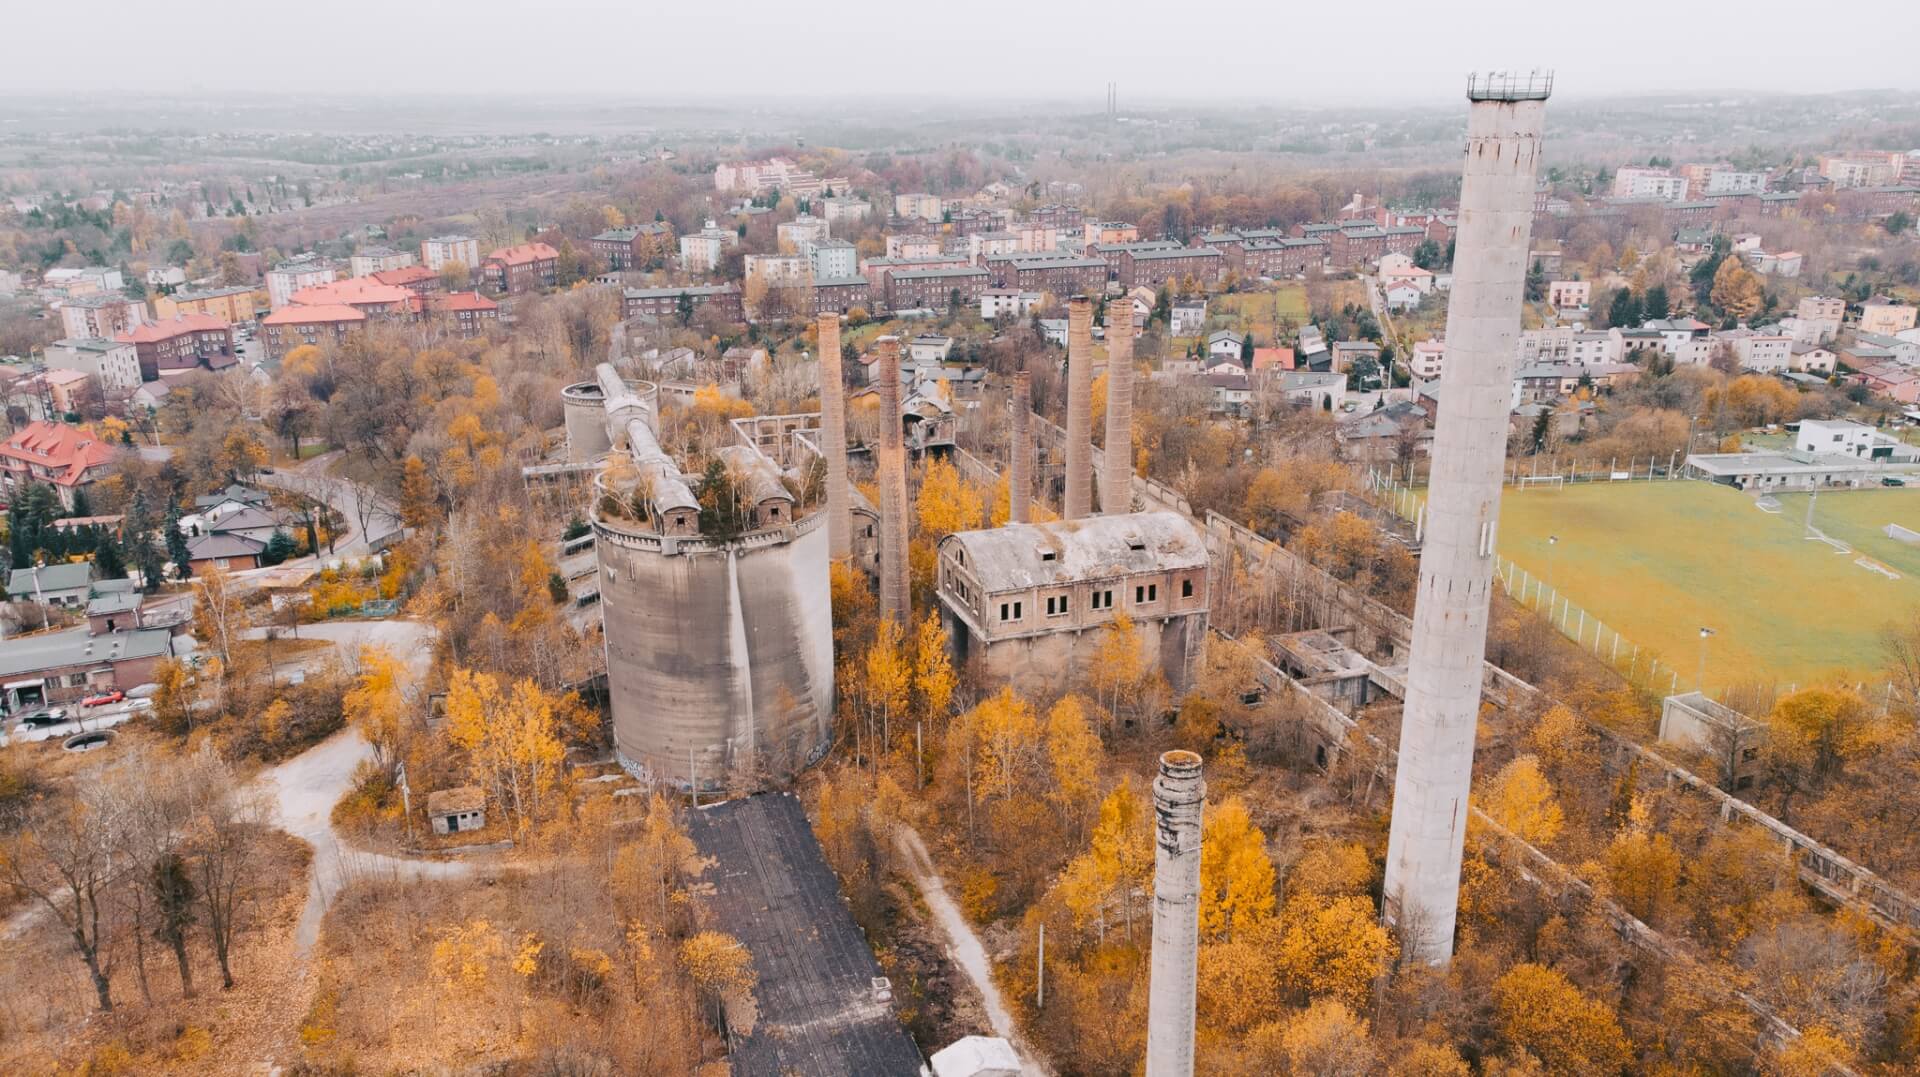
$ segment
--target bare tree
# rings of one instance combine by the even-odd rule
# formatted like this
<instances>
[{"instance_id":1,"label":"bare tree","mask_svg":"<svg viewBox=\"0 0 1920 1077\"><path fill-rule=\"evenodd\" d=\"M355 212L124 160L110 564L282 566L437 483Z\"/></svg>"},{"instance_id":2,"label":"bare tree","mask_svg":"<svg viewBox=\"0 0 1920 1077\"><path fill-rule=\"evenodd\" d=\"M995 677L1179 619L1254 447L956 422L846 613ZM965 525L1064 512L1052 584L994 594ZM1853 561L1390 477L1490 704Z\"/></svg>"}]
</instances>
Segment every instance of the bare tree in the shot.
<instances>
[{"instance_id":1,"label":"bare tree","mask_svg":"<svg viewBox=\"0 0 1920 1077\"><path fill-rule=\"evenodd\" d=\"M122 868L118 813L89 791L78 797L51 805L31 818L24 829L0 847L0 877L41 904L66 930L91 979L101 1011L111 1011L112 944L119 923L113 889Z\"/></svg>"},{"instance_id":2,"label":"bare tree","mask_svg":"<svg viewBox=\"0 0 1920 1077\"><path fill-rule=\"evenodd\" d=\"M240 789L238 779L225 762L209 753L195 759L187 784L193 799L192 821L188 834L194 882L206 930L221 971L223 989L234 987L230 954L255 888L261 834L267 825L269 811L263 800Z\"/></svg>"}]
</instances>

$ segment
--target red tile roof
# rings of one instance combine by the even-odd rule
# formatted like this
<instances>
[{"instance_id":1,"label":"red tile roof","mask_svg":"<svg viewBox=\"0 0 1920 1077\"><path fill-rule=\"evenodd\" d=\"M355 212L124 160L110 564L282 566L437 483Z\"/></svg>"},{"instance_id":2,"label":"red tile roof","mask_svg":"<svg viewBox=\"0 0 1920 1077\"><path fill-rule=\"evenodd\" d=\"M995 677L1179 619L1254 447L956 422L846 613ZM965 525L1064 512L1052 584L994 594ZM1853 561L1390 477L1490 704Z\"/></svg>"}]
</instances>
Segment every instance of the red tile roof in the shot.
<instances>
[{"instance_id":1,"label":"red tile roof","mask_svg":"<svg viewBox=\"0 0 1920 1077\"><path fill-rule=\"evenodd\" d=\"M120 334L115 338L122 343L155 343L172 339L185 334L200 331L225 331L230 329L229 323L213 315L201 313L186 313L161 322L145 324Z\"/></svg>"},{"instance_id":2,"label":"red tile roof","mask_svg":"<svg viewBox=\"0 0 1920 1077\"><path fill-rule=\"evenodd\" d=\"M420 264L401 268L376 272L370 275L372 279L382 284L393 286L406 287L436 279L438 274Z\"/></svg>"},{"instance_id":3,"label":"red tile roof","mask_svg":"<svg viewBox=\"0 0 1920 1077\"><path fill-rule=\"evenodd\" d=\"M542 241L529 243L495 250L486 258L489 262L498 261L508 265L513 265L557 259L558 253L554 248Z\"/></svg>"},{"instance_id":4,"label":"red tile roof","mask_svg":"<svg viewBox=\"0 0 1920 1077\"><path fill-rule=\"evenodd\" d=\"M60 470L51 480L61 485L78 486L89 469L106 463L114 456L114 449L83 428L47 422L34 422L17 432L0 445L0 459Z\"/></svg>"},{"instance_id":5,"label":"red tile roof","mask_svg":"<svg viewBox=\"0 0 1920 1077\"><path fill-rule=\"evenodd\" d=\"M414 293L404 287L384 283L372 277L354 277L300 289L292 293L289 299L291 304L301 306L344 305L350 306L400 304L407 303Z\"/></svg>"},{"instance_id":6,"label":"red tile roof","mask_svg":"<svg viewBox=\"0 0 1920 1077\"><path fill-rule=\"evenodd\" d=\"M476 292L459 292L428 297L428 307L435 311L498 311L498 304Z\"/></svg>"},{"instance_id":7,"label":"red tile roof","mask_svg":"<svg viewBox=\"0 0 1920 1077\"><path fill-rule=\"evenodd\" d=\"M366 313L354 307L336 303L324 303L308 306L297 305L283 308L262 319L262 326L297 325L339 322L361 322L366 320Z\"/></svg>"}]
</instances>

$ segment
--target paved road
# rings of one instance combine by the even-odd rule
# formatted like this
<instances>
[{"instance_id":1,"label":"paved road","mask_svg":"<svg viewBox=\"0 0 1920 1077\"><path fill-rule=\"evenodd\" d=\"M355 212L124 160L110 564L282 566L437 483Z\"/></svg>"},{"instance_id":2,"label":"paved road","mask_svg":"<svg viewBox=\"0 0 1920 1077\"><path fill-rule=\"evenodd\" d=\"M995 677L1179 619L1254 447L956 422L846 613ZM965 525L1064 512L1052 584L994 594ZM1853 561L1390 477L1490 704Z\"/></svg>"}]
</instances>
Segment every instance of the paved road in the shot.
<instances>
[{"instance_id":1,"label":"paved road","mask_svg":"<svg viewBox=\"0 0 1920 1077\"><path fill-rule=\"evenodd\" d=\"M359 492L354 485L334 477L330 470L343 453L335 450L257 478L261 484L292 491L323 501L330 505L353 532L347 540L338 544L331 557L360 557L372 552L368 540L380 540L401 529L397 507L378 495L368 518L366 533L361 533Z\"/></svg>"},{"instance_id":2,"label":"paved road","mask_svg":"<svg viewBox=\"0 0 1920 1077\"><path fill-rule=\"evenodd\" d=\"M317 941L321 922L334 896L354 878L379 877L414 879L456 877L473 870L471 862L418 861L366 852L349 847L331 825L332 807L351 789L354 771L361 761L372 759L372 748L355 729L346 729L289 761L262 773L256 783L271 796L278 825L314 847L308 899L295 932L296 947L304 956ZM337 622L300 626L302 637L331 640L343 655L367 644L386 645L402 658L415 678L425 677L430 665L433 629L417 621L391 620L383 621ZM251 629L249 635L260 635L265 629Z\"/></svg>"}]
</instances>

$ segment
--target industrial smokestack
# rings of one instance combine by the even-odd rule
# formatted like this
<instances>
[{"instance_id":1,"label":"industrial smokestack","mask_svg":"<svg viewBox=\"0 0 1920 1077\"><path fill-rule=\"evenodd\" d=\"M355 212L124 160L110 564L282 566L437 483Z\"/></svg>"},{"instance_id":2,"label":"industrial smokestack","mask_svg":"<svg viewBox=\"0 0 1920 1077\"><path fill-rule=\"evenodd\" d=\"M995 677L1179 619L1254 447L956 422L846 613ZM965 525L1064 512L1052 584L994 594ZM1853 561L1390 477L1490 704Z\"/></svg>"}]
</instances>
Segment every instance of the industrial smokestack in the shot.
<instances>
[{"instance_id":1,"label":"industrial smokestack","mask_svg":"<svg viewBox=\"0 0 1920 1077\"><path fill-rule=\"evenodd\" d=\"M1031 373L1022 367L1013 374L1011 437L1009 468L1009 501L1008 522L1018 524L1030 523L1030 511L1034 452L1031 434Z\"/></svg>"},{"instance_id":2,"label":"industrial smokestack","mask_svg":"<svg viewBox=\"0 0 1920 1077\"><path fill-rule=\"evenodd\" d=\"M1408 957L1441 965L1451 960L1484 655L1511 378L1520 326L1536 171L1551 77L1475 76L1469 83L1470 114L1447 333L1446 388L1436 418L1429 496L1399 748L1384 890L1385 915L1401 929Z\"/></svg>"},{"instance_id":3,"label":"industrial smokestack","mask_svg":"<svg viewBox=\"0 0 1920 1077\"><path fill-rule=\"evenodd\" d=\"M1132 512L1132 449L1131 428L1134 322L1133 301L1127 297L1112 299L1108 304L1106 331L1108 350L1105 439L1100 487L1102 513L1109 515Z\"/></svg>"},{"instance_id":4,"label":"industrial smokestack","mask_svg":"<svg viewBox=\"0 0 1920 1077\"><path fill-rule=\"evenodd\" d=\"M1084 518L1092 512L1091 403L1092 300L1085 296L1076 296L1069 300L1069 310L1066 445L1066 466L1063 518L1069 520Z\"/></svg>"},{"instance_id":5,"label":"industrial smokestack","mask_svg":"<svg viewBox=\"0 0 1920 1077\"><path fill-rule=\"evenodd\" d=\"M819 445L825 458L829 546L829 557L836 561L851 556L851 516L846 454L846 419L839 318L836 313L822 313L816 319L820 365L822 427Z\"/></svg>"},{"instance_id":6,"label":"industrial smokestack","mask_svg":"<svg viewBox=\"0 0 1920 1077\"><path fill-rule=\"evenodd\" d=\"M910 627L910 608L907 563L908 538L906 462L902 428L899 338L885 335L875 342L882 434L876 457L880 500L880 578L879 607L882 618L891 618L904 630Z\"/></svg>"},{"instance_id":7,"label":"industrial smokestack","mask_svg":"<svg viewBox=\"0 0 1920 1077\"><path fill-rule=\"evenodd\" d=\"M1194 1071L1198 933L1202 824L1206 787L1201 775L1202 757L1192 752L1177 749L1161 755L1159 776L1153 786L1156 827L1153 933L1150 957L1150 987L1145 1077L1191 1077Z\"/></svg>"}]
</instances>

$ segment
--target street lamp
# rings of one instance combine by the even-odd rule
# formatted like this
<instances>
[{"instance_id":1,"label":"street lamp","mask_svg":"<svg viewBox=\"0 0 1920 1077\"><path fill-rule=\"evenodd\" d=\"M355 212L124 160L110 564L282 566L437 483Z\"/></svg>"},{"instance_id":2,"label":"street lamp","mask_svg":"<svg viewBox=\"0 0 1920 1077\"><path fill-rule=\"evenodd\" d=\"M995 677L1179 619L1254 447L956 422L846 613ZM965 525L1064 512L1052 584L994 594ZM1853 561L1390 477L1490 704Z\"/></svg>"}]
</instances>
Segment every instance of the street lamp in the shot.
<instances>
[{"instance_id":1,"label":"street lamp","mask_svg":"<svg viewBox=\"0 0 1920 1077\"><path fill-rule=\"evenodd\" d=\"M1708 640L1715 634L1713 629L1703 626L1699 628L1700 649L1699 666L1696 687L1697 691L1704 695L1704 677L1706 668L1708 649Z\"/></svg>"}]
</instances>

